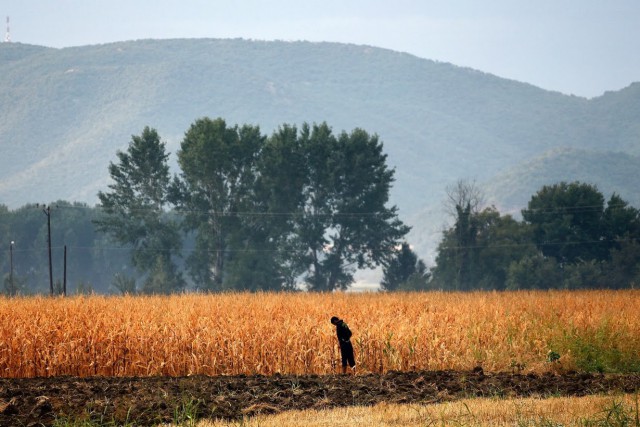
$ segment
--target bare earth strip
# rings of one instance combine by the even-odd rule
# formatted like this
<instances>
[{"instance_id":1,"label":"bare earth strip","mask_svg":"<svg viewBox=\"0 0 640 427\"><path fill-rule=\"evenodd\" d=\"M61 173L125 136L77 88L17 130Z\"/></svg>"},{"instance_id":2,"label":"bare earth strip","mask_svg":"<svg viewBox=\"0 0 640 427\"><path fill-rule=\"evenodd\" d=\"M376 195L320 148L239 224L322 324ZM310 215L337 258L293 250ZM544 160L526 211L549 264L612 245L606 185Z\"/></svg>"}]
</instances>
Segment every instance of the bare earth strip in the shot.
<instances>
[{"instance_id":1,"label":"bare earth strip","mask_svg":"<svg viewBox=\"0 0 640 427\"><path fill-rule=\"evenodd\" d=\"M276 413L289 410L320 409L357 405L368 406L383 403L436 403L474 397L581 396L606 393L637 393L640 389L640 374L589 374L583 373L545 374L487 373L479 371L443 371L389 372L383 375L371 374L354 376L326 375L223 376L159 377L60 377L16 379L0 378L0 425L52 425L56 419L90 419L94 421L122 423L135 421L136 425L150 425L174 421L176 408L186 408L200 418L238 420L251 415Z\"/></svg>"}]
</instances>

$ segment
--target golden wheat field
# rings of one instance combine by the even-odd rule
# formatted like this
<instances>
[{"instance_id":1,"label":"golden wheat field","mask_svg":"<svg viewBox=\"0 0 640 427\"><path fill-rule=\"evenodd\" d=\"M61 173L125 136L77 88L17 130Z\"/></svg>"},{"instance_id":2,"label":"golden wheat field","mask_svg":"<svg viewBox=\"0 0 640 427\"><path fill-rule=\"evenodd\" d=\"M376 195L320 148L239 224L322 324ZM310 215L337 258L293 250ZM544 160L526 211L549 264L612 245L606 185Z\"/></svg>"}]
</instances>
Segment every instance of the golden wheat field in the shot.
<instances>
[{"instance_id":1,"label":"golden wheat field","mask_svg":"<svg viewBox=\"0 0 640 427\"><path fill-rule=\"evenodd\" d=\"M232 374L323 374L335 372L339 357L334 328L328 320L334 315L344 318L352 330L359 372L385 372L391 370L461 370L480 365L487 371L542 371L574 368L593 352L606 351L622 361L640 354L640 290L619 291L569 291L444 293L388 293L280 294L270 293L188 294L169 296L128 296L26 297L0 298L0 377L77 376L225 375ZM550 351L560 359L549 358Z\"/></svg>"}]
</instances>

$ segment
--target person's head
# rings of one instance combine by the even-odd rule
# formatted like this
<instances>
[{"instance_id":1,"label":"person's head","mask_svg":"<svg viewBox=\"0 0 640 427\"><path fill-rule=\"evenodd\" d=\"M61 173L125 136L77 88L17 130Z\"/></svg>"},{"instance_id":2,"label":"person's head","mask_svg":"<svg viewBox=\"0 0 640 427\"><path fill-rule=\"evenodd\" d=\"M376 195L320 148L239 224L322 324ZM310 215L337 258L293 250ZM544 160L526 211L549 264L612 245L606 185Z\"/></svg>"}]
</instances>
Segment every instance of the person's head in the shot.
<instances>
[{"instance_id":1,"label":"person's head","mask_svg":"<svg viewBox=\"0 0 640 427\"><path fill-rule=\"evenodd\" d=\"M340 321L340 319L338 317L334 316L331 318L331 322L333 325L337 325Z\"/></svg>"}]
</instances>

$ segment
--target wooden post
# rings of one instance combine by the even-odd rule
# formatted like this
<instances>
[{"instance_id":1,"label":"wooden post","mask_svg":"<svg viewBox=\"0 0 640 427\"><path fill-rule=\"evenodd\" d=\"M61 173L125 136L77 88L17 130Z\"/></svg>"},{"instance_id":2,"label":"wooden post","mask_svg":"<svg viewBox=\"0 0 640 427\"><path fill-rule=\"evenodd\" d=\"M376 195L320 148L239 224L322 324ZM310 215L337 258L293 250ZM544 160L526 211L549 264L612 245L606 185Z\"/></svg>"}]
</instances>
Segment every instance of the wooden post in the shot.
<instances>
[{"instance_id":1,"label":"wooden post","mask_svg":"<svg viewBox=\"0 0 640 427\"><path fill-rule=\"evenodd\" d=\"M51 242L51 233L50 210L50 206L46 206L48 207L42 211L47 215L48 237L48 250L49 268L50 290L50 295L53 296L54 292L53 284L52 269L52 265Z\"/></svg>"},{"instance_id":2,"label":"wooden post","mask_svg":"<svg viewBox=\"0 0 640 427\"><path fill-rule=\"evenodd\" d=\"M67 247L68 246L64 245L64 255L63 284L63 295L66 296L67 294Z\"/></svg>"},{"instance_id":3,"label":"wooden post","mask_svg":"<svg viewBox=\"0 0 640 427\"><path fill-rule=\"evenodd\" d=\"M10 244L10 295L14 295L15 293L14 283L13 276L13 249L14 241L11 241Z\"/></svg>"}]
</instances>

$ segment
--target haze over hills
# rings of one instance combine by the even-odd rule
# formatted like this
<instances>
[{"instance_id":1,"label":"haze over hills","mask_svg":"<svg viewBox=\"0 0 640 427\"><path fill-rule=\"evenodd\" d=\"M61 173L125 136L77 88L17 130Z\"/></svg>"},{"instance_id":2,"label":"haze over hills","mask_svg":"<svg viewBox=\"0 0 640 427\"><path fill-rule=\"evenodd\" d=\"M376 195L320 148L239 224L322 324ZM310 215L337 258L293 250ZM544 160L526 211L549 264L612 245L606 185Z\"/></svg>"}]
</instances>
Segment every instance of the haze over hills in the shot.
<instances>
[{"instance_id":1,"label":"haze over hills","mask_svg":"<svg viewBox=\"0 0 640 427\"><path fill-rule=\"evenodd\" d=\"M156 128L174 154L186 129L199 117L222 117L230 124L256 123L268 135L282 123L297 124L326 121L336 132L360 127L379 135L397 174L392 196L406 222L415 227L410 237L424 254L431 248L444 221L442 206L445 188L461 178L475 179L497 206L518 211L541 185L578 179L599 185L608 198L613 190L638 207L640 190L637 186L640 152L640 82L593 99L569 96L473 70L374 47L332 43L250 41L238 39L193 39L185 40L145 40L59 49L12 43L0 43L0 202L14 208L29 202L48 202L60 199L96 203L96 194L108 185L107 165L146 125Z\"/></svg>"}]
</instances>

